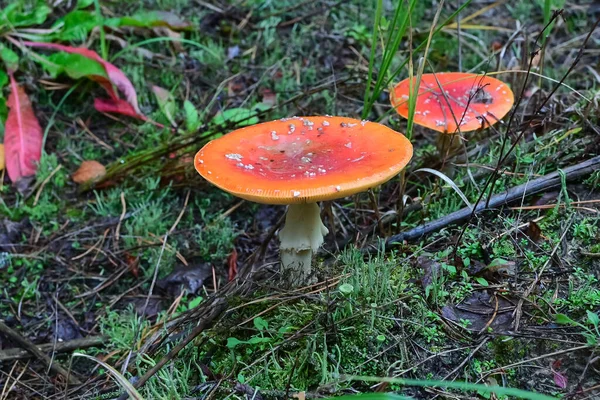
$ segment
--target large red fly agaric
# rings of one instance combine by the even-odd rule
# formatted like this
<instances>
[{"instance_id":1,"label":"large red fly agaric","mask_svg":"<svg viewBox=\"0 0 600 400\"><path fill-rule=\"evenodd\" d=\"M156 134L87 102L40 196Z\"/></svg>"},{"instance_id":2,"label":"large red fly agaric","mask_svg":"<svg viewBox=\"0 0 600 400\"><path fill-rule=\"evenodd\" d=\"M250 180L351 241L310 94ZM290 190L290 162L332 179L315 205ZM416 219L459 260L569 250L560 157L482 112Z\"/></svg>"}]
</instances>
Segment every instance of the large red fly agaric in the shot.
<instances>
[{"instance_id":1,"label":"large red fly agaric","mask_svg":"<svg viewBox=\"0 0 600 400\"><path fill-rule=\"evenodd\" d=\"M493 125L504 117L514 104L514 96L511 90L504 82L485 75L469 73L447 72L448 73L423 74L420 83L414 116L414 123L418 124L445 134L452 134L471 131ZM401 117L408 118L409 112L409 79L405 79L396 85L390 95L392 105Z\"/></svg>"},{"instance_id":2,"label":"large red fly agaric","mask_svg":"<svg viewBox=\"0 0 600 400\"><path fill-rule=\"evenodd\" d=\"M310 275L312 256L323 242L323 237L329 232L321 220L318 201L337 199L366 190L386 182L403 169L412 157L412 145L405 136L381 124L342 117L315 116L286 118L242 128L209 142L195 155L195 166L200 175L219 188L238 197L259 203L289 205L284 226L279 233L282 270L290 284L295 285L305 282Z\"/></svg>"}]
</instances>

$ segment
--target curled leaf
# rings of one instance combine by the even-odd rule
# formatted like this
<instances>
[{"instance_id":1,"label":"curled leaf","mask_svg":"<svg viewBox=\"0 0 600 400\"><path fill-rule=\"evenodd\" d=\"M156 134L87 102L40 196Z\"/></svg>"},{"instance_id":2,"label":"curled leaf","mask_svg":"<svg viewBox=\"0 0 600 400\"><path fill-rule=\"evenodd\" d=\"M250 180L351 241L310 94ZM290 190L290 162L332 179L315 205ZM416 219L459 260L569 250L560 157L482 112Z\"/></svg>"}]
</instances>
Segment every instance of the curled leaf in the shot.
<instances>
[{"instance_id":1,"label":"curled leaf","mask_svg":"<svg viewBox=\"0 0 600 400\"><path fill-rule=\"evenodd\" d=\"M94 101L94 106L96 110L100 112L111 113L115 113L124 115L136 118L142 120L146 120L145 116L136 112L134 108L131 105L131 104L124 100L116 98L104 99L100 98L96 98Z\"/></svg>"},{"instance_id":2,"label":"curled leaf","mask_svg":"<svg viewBox=\"0 0 600 400\"><path fill-rule=\"evenodd\" d=\"M39 161L41 157L42 143L42 129L35 115L30 101L24 89L17 84L12 74L10 75L11 85L11 92L8 99L7 105L10 109L8 115L5 126L5 136L4 140L5 152L5 159L8 176L14 184L22 178L35 175Z\"/></svg>"},{"instance_id":3,"label":"curled leaf","mask_svg":"<svg viewBox=\"0 0 600 400\"><path fill-rule=\"evenodd\" d=\"M28 46L45 48L72 53L79 54L83 56L96 61L102 65L109 80L104 80L101 78L89 76L90 78L98 81L109 93L112 98L118 98L117 92L112 89L112 84L119 89L123 94L128 102L136 113L141 115L138 103L136 91L133 85L121 70L109 62L103 59L94 51L84 48L67 46L53 43L33 42L24 41L23 44Z\"/></svg>"},{"instance_id":4,"label":"curled leaf","mask_svg":"<svg viewBox=\"0 0 600 400\"><path fill-rule=\"evenodd\" d=\"M72 175L72 179L74 182L79 184L97 180L98 179L103 177L106 173L106 168L100 163L94 160L89 160L81 162L82 163L76 172Z\"/></svg>"}]
</instances>

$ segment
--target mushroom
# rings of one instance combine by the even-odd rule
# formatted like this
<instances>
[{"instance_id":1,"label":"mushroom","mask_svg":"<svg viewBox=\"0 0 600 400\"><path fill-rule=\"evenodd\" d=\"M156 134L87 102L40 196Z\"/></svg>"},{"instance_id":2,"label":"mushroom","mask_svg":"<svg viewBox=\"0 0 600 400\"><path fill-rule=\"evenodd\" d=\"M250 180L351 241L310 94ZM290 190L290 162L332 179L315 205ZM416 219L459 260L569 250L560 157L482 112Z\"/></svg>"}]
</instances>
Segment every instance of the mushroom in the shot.
<instances>
[{"instance_id":1,"label":"mushroom","mask_svg":"<svg viewBox=\"0 0 600 400\"><path fill-rule=\"evenodd\" d=\"M281 265L283 274L290 285L295 286L307 282L311 272L312 257L321 245L328 230L322 222L318 202L345 197L379 185L389 180L405 167L412 157L412 145L405 136L381 124L342 117L312 116L285 118L242 128L207 143L195 156L195 167L199 174L214 185L227 192L243 199L264 204L288 205L284 227L279 231Z\"/></svg>"},{"instance_id":2,"label":"mushroom","mask_svg":"<svg viewBox=\"0 0 600 400\"><path fill-rule=\"evenodd\" d=\"M413 122L442 133L438 138L438 145L448 143L446 134L454 135L456 133L471 131L493 125L504 117L514 104L514 96L511 90L504 82L486 75L469 73L448 72L444 73L423 74L420 83ZM409 79L405 79L396 85L390 94L391 103L401 117L408 118L409 112Z\"/></svg>"}]
</instances>

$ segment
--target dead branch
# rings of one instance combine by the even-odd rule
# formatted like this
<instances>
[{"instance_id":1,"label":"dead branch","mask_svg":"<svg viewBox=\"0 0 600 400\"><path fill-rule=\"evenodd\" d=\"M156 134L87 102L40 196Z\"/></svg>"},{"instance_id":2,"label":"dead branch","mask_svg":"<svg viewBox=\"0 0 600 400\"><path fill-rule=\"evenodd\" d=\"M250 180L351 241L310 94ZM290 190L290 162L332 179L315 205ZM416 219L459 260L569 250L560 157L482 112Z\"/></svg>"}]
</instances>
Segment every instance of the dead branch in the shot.
<instances>
[{"instance_id":1,"label":"dead branch","mask_svg":"<svg viewBox=\"0 0 600 400\"><path fill-rule=\"evenodd\" d=\"M55 373L64 377L71 385L81 385L80 381L68 371L62 367L59 363L52 361L50 357L39 349L36 345L16 331L9 327L0 320L0 333L15 342L34 357L38 359L50 368Z\"/></svg>"},{"instance_id":2,"label":"dead branch","mask_svg":"<svg viewBox=\"0 0 600 400\"><path fill-rule=\"evenodd\" d=\"M102 345L105 341L105 337L96 336L85 338L72 340L64 342L52 343L48 343L37 345L37 348L44 353L54 352L57 353L64 353L80 349L98 346ZM12 348L0 351L0 362L23 359L32 357L32 354L26 350L21 348Z\"/></svg>"},{"instance_id":3,"label":"dead branch","mask_svg":"<svg viewBox=\"0 0 600 400\"><path fill-rule=\"evenodd\" d=\"M425 235L439 230L450 225L459 224L469 219L472 214L478 214L487 209L493 209L520 199L527 196L554 188L561 184L561 179L558 172L554 172L512 188L505 192L492 196L488 201L482 201L476 206L474 210L468 207L463 208L436 220L416 227L408 231L390 237L386 239L386 246L390 246L407 241L413 241ZM600 155L575 165L563 169L567 181L573 181L590 174L600 168ZM485 206L489 203L489 207Z\"/></svg>"}]
</instances>

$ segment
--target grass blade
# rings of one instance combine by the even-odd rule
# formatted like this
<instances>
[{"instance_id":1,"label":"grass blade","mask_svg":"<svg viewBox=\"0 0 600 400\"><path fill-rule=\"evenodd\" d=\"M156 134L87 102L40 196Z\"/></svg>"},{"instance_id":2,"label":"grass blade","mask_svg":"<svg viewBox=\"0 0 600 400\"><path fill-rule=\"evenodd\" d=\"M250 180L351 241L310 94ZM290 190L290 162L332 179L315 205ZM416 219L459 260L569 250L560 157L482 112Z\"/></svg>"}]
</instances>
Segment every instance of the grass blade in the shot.
<instances>
[{"instance_id":1,"label":"grass blade","mask_svg":"<svg viewBox=\"0 0 600 400\"><path fill-rule=\"evenodd\" d=\"M127 379L111 366L103 361L89 355L80 353L74 353L73 356L82 357L89 359L99 364L103 367L106 368L123 389L126 391L130 398L132 398L135 400L145 400L141 395Z\"/></svg>"}]
</instances>

